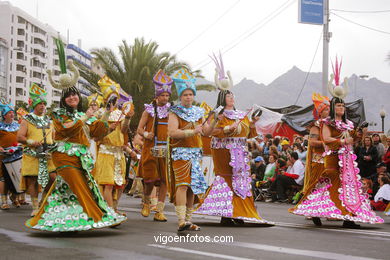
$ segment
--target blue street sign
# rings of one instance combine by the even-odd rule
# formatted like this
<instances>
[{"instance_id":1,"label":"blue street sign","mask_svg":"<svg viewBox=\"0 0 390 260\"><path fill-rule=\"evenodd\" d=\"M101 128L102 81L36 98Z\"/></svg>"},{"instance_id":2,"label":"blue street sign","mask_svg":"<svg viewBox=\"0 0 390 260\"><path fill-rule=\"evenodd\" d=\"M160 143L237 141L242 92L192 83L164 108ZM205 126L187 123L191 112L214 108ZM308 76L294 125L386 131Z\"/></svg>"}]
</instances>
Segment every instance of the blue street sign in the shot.
<instances>
[{"instance_id":1,"label":"blue street sign","mask_svg":"<svg viewBox=\"0 0 390 260\"><path fill-rule=\"evenodd\" d=\"M299 0L299 5L298 3L299 11L299 23L306 23L319 25L323 25L324 23L324 0Z\"/></svg>"}]
</instances>

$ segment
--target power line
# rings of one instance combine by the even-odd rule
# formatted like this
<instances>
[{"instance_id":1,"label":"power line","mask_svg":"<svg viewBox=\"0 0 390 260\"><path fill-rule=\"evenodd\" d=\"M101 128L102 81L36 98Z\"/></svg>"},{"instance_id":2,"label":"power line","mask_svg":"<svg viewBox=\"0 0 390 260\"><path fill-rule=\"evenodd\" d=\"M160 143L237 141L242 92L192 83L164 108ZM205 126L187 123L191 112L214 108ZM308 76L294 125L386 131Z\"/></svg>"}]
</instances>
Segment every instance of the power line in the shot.
<instances>
[{"instance_id":1,"label":"power line","mask_svg":"<svg viewBox=\"0 0 390 260\"><path fill-rule=\"evenodd\" d=\"M247 30L228 44L223 47L222 49L222 53L226 53L232 49L252 35L271 21L279 15L285 10L293 4L296 0L294 0L290 3L288 3L292 0L288 0L279 6L268 15L249 29ZM212 62L208 59L210 58L206 58L194 66L196 67L201 66L197 69L200 69L206 66ZM231 46L228 48L226 47Z\"/></svg>"},{"instance_id":2,"label":"power line","mask_svg":"<svg viewBox=\"0 0 390 260\"><path fill-rule=\"evenodd\" d=\"M390 12L390 10L379 10L367 11L351 10L335 9L330 9L330 11L342 12L353 13L386 13Z\"/></svg>"},{"instance_id":3,"label":"power line","mask_svg":"<svg viewBox=\"0 0 390 260\"><path fill-rule=\"evenodd\" d=\"M351 20L341 16L333 12L330 12L334 15L346 21L351 23L362 27L367 29L381 33L390 35L390 32L385 31L373 28L373 27L366 26L359 23L355 22Z\"/></svg>"},{"instance_id":4,"label":"power line","mask_svg":"<svg viewBox=\"0 0 390 260\"><path fill-rule=\"evenodd\" d=\"M311 71L313 63L314 63L315 58L318 51L319 46L322 39L323 33L321 30L319 41L318 41L316 49L314 55L312 59L311 64L307 73L306 72L306 76L301 89L298 95L294 104L295 105L296 105L301 95L307 81L309 75Z\"/></svg>"},{"instance_id":5,"label":"power line","mask_svg":"<svg viewBox=\"0 0 390 260\"><path fill-rule=\"evenodd\" d=\"M236 6L241 0L238 0L232 5L221 15L211 24L204 30L196 36L183 47L178 51L174 54L176 55L185 49L199 38L210 29L220 20Z\"/></svg>"}]
</instances>

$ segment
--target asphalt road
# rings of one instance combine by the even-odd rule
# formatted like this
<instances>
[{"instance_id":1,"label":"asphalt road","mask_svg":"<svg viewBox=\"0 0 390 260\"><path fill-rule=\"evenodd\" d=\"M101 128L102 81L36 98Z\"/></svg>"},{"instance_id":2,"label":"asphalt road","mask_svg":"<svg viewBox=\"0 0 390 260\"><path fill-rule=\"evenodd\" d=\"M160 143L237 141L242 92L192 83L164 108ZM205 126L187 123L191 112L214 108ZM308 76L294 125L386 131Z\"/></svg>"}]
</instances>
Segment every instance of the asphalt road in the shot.
<instances>
[{"instance_id":1,"label":"asphalt road","mask_svg":"<svg viewBox=\"0 0 390 260\"><path fill-rule=\"evenodd\" d=\"M251 225L246 225L242 227L221 227L218 218L213 217L195 216L194 221L202 227L201 231L178 234L176 230L177 226L173 205L167 205L167 212L168 222L164 223L153 222L152 215L148 218L142 217L139 213L141 200L129 197L123 196L121 203L121 210L127 213L128 221L116 228L74 233L50 233L33 231L27 228L23 224L31 211L29 206L0 212L0 259L154 259L304 259L390 259L390 217L385 217L382 213L378 214L385 218L385 224L375 225L369 225L363 224L361 229L355 230L340 228L342 222L323 221L323 227L314 227L312 222L301 217L287 213L287 209L292 205L271 203L256 203L258 210L263 218L275 222L275 226L270 227Z\"/></svg>"}]
</instances>

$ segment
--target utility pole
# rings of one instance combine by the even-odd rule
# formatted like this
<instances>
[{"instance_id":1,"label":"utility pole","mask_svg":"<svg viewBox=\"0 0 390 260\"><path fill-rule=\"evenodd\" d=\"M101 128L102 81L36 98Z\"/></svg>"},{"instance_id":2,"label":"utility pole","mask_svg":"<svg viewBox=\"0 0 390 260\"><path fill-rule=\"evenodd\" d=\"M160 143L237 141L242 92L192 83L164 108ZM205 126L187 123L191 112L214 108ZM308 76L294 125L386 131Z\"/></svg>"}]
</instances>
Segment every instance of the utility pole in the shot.
<instances>
[{"instance_id":1,"label":"utility pole","mask_svg":"<svg viewBox=\"0 0 390 260\"><path fill-rule=\"evenodd\" d=\"M324 18L325 20L323 26L323 56L322 77L322 94L327 96L328 73L329 49L329 40L330 42L331 33L329 33L329 0L324 0Z\"/></svg>"}]
</instances>

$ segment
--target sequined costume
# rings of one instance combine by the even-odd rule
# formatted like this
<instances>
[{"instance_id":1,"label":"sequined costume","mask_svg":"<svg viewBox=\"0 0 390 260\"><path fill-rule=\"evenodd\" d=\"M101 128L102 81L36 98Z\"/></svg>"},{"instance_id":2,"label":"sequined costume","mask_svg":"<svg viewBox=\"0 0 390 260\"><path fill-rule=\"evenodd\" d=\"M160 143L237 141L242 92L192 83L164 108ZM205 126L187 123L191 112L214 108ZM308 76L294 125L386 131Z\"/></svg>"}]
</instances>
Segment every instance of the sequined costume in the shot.
<instances>
[{"instance_id":1,"label":"sequined costume","mask_svg":"<svg viewBox=\"0 0 390 260\"><path fill-rule=\"evenodd\" d=\"M218 121L216 128L220 130L213 133L211 144L211 149L214 165L215 179L211 186L208 190L202 204L199 205L194 213L198 214L215 216L238 219L250 222L259 223L270 223L261 218L258 214L254 204L251 189L251 181L249 161L247 147L247 138L251 138L257 135L256 130L249 127L249 121L244 112L235 110L224 110L223 119ZM233 124L237 119L241 121L237 130L231 133L225 133L222 129Z\"/></svg>"},{"instance_id":2,"label":"sequined costume","mask_svg":"<svg viewBox=\"0 0 390 260\"><path fill-rule=\"evenodd\" d=\"M108 120L109 124L113 124L119 121L120 122L113 131L98 142L98 150L96 163L95 176L96 180L99 185L112 185L119 189L124 187L125 183L126 166L126 162L123 149L124 141L124 135L121 130L121 124L125 117L120 110L117 109L110 113L110 116Z\"/></svg>"},{"instance_id":3,"label":"sequined costume","mask_svg":"<svg viewBox=\"0 0 390 260\"><path fill-rule=\"evenodd\" d=\"M56 180L49 191L47 196L44 200L36 216L26 221L26 226L34 229L41 230L58 232L87 230L106 227L118 224L124 221L125 217L114 212L105 202L91 173L94 162L89 152L89 137L95 137L99 138L105 135L108 130L107 124L100 121L93 117L86 120L84 114L76 111L72 113L62 108L52 112L53 123L56 132L55 137L56 147L52 154L53 160L57 169L57 175ZM64 122L75 122L71 127L65 127Z\"/></svg>"},{"instance_id":4,"label":"sequined costume","mask_svg":"<svg viewBox=\"0 0 390 260\"><path fill-rule=\"evenodd\" d=\"M182 139L177 139L171 138L169 144L171 151L170 157L171 161L171 169L174 173L174 177L171 182L171 191L174 191L171 195L171 201L173 201L174 193L177 187L185 185L190 187L195 195L199 195L205 193L207 186L201 167L202 151L202 143L200 135L196 135ZM204 110L202 108L195 106L189 108L179 105L172 106L170 111L177 116L179 124L179 129L184 130L191 130L195 129L195 126L202 123L202 118L204 114Z\"/></svg>"},{"instance_id":5,"label":"sequined costume","mask_svg":"<svg viewBox=\"0 0 390 260\"><path fill-rule=\"evenodd\" d=\"M325 169L319 177L317 182L314 183L308 188L306 193L299 203L289 211L294 214L310 217L328 218L374 224L377 223L383 223L383 219L376 215L371 209L368 195L362 191L362 183L360 182L359 169L357 168L356 157L351 146L347 145L341 145L339 137L349 134L353 135L354 131L353 123L347 119L347 123L327 118L323 123L328 125L331 131L331 137L338 140L328 143L325 142L326 148L325 152L324 165ZM321 137L322 135L323 127L321 127Z\"/></svg>"},{"instance_id":6,"label":"sequined costume","mask_svg":"<svg viewBox=\"0 0 390 260\"><path fill-rule=\"evenodd\" d=\"M23 177L30 176L38 176L38 184L44 189L49 182L49 173L55 171L55 166L51 158L47 156L42 156L42 154L34 148L29 146L30 145L25 145L24 148L22 160L22 166L21 173ZM46 115L42 116L38 116L34 113L30 113L23 118L27 123L27 128L26 139L38 142L43 142L44 138L43 133L45 130L47 148L53 145L53 141L52 136L53 127L50 122L50 118ZM21 185L21 190L26 190L26 185L25 180L26 179L22 178ZM45 128L43 131L41 128Z\"/></svg>"}]
</instances>

